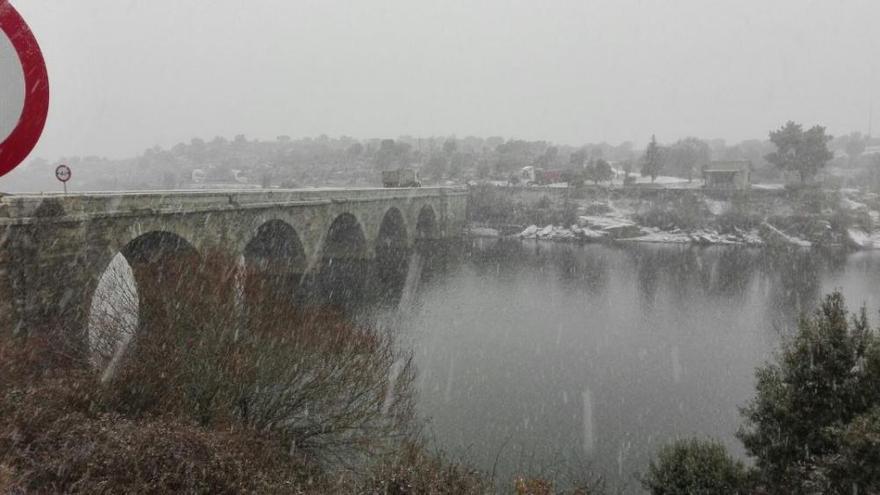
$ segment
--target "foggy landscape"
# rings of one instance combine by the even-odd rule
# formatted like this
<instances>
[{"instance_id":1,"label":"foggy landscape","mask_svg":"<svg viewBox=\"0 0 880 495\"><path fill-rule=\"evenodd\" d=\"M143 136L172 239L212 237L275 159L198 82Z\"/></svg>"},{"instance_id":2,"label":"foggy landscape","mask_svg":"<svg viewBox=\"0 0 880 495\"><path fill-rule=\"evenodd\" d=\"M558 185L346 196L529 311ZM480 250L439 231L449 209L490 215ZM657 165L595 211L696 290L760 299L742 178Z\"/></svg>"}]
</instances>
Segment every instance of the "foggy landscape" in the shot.
<instances>
[{"instance_id":1,"label":"foggy landscape","mask_svg":"<svg viewBox=\"0 0 880 495\"><path fill-rule=\"evenodd\" d=\"M193 0L184 2L0 0L0 400L0 493L172 493L863 494L880 493L880 142L877 132L880 90L880 5L872 1L620 1L350 2Z\"/></svg>"}]
</instances>

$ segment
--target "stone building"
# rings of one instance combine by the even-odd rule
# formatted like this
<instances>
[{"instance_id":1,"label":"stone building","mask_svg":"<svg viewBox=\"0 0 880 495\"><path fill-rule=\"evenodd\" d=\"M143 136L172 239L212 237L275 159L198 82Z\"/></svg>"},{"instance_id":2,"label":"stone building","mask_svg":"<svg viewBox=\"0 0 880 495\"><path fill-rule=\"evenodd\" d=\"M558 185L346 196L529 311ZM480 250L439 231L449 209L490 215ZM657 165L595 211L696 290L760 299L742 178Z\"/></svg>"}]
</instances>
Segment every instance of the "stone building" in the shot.
<instances>
[{"instance_id":1,"label":"stone building","mask_svg":"<svg viewBox=\"0 0 880 495\"><path fill-rule=\"evenodd\" d=\"M703 170L704 187L712 189L732 189L739 190L748 189L751 184L751 162L746 160L740 160L736 161L711 161L707 167Z\"/></svg>"}]
</instances>

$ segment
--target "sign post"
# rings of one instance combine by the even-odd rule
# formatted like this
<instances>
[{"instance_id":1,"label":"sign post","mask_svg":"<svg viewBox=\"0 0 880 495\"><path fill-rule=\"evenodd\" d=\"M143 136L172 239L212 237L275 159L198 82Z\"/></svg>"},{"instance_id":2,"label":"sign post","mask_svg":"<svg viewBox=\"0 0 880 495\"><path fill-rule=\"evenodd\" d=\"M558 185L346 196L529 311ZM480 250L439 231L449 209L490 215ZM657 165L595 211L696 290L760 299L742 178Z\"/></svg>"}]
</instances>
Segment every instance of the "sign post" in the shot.
<instances>
[{"instance_id":1,"label":"sign post","mask_svg":"<svg viewBox=\"0 0 880 495\"><path fill-rule=\"evenodd\" d=\"M44 128L49 106L49 89L47 69L40 49L30 29L20 15L7 0L0 0L0 73L0 176L5 175L24 160L36 144Z\"/></svg>"},{"instance_id":2,"label":"sign post","mask_svg":"<svg viewBox=\"0 0 880 495\"><path fill-rule=\"evenodd\" d=\"M61 164L56 167L55 171L55 175L57 179L63 183L64 190L64 194L67 194L67 183L70 179L72 175L71 169L65 164Z\"/></svg>"}]
</instances>

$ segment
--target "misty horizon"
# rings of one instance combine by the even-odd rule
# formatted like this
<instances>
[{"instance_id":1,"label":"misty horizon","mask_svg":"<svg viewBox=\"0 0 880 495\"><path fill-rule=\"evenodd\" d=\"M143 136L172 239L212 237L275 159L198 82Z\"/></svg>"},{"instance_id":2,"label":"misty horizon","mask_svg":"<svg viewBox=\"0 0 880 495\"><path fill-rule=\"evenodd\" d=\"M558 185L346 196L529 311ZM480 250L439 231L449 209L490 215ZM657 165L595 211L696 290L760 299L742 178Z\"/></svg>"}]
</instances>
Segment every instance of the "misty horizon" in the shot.
<instances>
[{"instance_id":1,"label":"misty horizon","mask_svg":"<svg viewBox=\"0 0 880 495\"><path fill-rule=\"evenodd\" d=\"M87 155L128 158L156 145L165 148L198 137L205 140L242 134L250 139L271 140L278 136L350 136L360 140L404 136L495 136L568 145L631 142L642 148L653 133L664 144L688 136L736 142L759 139L789 120L826 126L832 136L867 131L880 77L869 48L880 45L880 34L871 27L880 7L871 2L722 2L707 9L701 2L685 1L671 5L642 2L563 2L544 7L526 2L444 3L386 2L379 6L341 2L303 3L260 2L245 8L230 0L174 5L174 16L163 3L91 1L74 5L19 0L14 2L37 36L48 64L52 97L46 132L29 159Z\"/></svg>"},{"instance_id":2,"label":"misty horizon","mask_svg":"<svg viewBox=\"0 0 880 495\"><path fill-rule=\"evenodd\" d=\"M691 135L676 136L663 139L655 133L640 141L609 142L605 141L586 141L578 143L561 142L551 139L530 139L517 136L487 135L462 135L458 134L421 136L406 134L395 136L379 136L363 137L347 135L332 135L328 134L293 136L282 134L272 137L249 136L245 134L205 136L193 136L168 145L154 144L127 155L111 156L100 154L85 154L81 155L71 154L52 157L32 154L26 163L35 160L46 160L51 162L68 158L87 158L91 157L117 161L139 157L149 150L169 150L180 144L189 145L196 141L207 143L217 140L231 142L241 135L250 143L269 143L287 139L294 141L314 141L325 139L332 141L342 141L349 140L367 144L388 140L411 143L420 141L424 143L423 153L432 149L439 150L445 140L472 140L490 141L499 139L505 142L521 141L531 143L544 143L549 147L560 147L573 150L585 148L607 146L613 148L630 145L633 151L644 151L652 136L656 137L657 145L668 146L687 138L695 138L710 145L735 146L739 144L751 142L770 143L769 132L781 128L784 122L775 128L770 130L762 137L756 137L733 141L722 137L707 137ZM856 134L875 142L877 138L856 130L851 132L829 133L832 138L844 137ZM820 123L799 123L806 129ZM433 148L429 147L433 141Z\"/></svg>"}]
</instances>

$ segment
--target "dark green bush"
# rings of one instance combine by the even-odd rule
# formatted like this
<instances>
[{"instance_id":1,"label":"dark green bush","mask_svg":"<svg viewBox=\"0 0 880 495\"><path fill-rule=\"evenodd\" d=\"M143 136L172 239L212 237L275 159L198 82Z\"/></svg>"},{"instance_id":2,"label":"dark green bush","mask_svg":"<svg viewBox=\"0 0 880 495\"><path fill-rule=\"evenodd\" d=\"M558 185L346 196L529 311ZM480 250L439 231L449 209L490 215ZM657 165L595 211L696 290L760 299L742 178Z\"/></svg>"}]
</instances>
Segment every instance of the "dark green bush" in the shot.
<instances>
[{"instance_id":1,"label":"dark green bush","mask_svg":"<svg viewBox=\"0 0 880 495\"><path fill-rule=\"evenodd\" d=\"M649 465L647 474L640 479L642 486L654 495L691 495L696 494L715 495L747 494L748 480L747 470L741 462L733 460L721 444L711 440L683 439L661 448L656 457Z\"/></svg>"},{"instance_id":2,"label":"dark green bush","mask_svg":"<svg viewBox=\"0 0 880 495\"><path fill-rule=\"evenodd\" d=\"M875 407L869 412L857 417L844 427L833 428L831 432L837 439L837 444L833 453L823 457L809 475L813 488L823 493L845 495L853 493L880 493L880 407Z\"/></svg>"},{"instance_id":3,"label":"dark green bush","mask_svg":"<svg viewBox=\"0 0 880 495\"><path fill-rule=\"evenodd\" d=\"M757 369L757 395L742 411L746 423L738 434L748 453L756 459L756 468L763 483L778 490L799 493L807 488L804 484L807 474L815 470L820 459L840 453L839 430L880 403L880 351L876 337L869 327L864 309L858 315L850 317L841 294L836 292L827 297L812 317L802 319L797 334L785 344L776 362Z\"/></svg>"}]
</instances>

